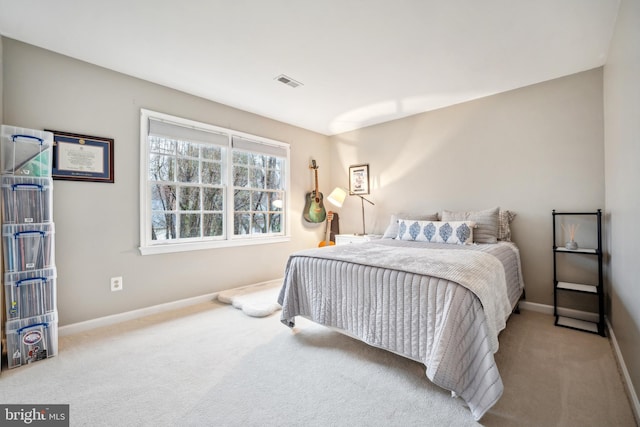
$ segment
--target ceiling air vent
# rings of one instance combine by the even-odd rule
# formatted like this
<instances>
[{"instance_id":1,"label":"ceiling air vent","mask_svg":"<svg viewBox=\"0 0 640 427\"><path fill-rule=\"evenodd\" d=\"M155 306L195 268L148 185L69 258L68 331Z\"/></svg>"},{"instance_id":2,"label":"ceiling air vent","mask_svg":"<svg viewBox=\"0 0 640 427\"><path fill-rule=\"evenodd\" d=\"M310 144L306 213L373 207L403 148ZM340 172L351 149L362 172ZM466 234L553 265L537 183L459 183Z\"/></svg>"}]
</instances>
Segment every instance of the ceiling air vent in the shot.
<instances>
[{"instance_id":1,"label":"ceiling air vent","mask_svg":"<svg viewBox=\"0 0 640 427\"><path fill-rule=\"evenodd\" d=\"M295 80L290 77L283 74L282 74L278 76L274 79L276 80L291 87L295 88L304 84Z\"/></svg>"}]
</instances>

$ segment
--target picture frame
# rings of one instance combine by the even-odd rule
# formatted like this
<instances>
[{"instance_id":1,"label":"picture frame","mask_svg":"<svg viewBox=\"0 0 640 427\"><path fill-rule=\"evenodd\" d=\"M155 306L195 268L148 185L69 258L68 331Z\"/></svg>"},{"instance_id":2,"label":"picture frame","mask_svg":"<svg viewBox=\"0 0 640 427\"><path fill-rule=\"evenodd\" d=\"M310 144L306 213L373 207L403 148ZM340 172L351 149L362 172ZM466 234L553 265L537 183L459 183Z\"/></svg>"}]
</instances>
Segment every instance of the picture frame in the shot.
<instances>
[{"instance_id":1,"label":"picture frame","mask_svg":"<svg viewBox=\"0 0 640 427\"><path fill-rule=\"evenodd\" d=\"M52 178L58 180L66 180L96 182L114 183L114 139L52 130L46 130L53 133L54 139L52 150Z\"/></svg>"},{"instance_id":2,"label":"picture frame","mask_svg":"<svg viewBox=\"0 0 640 427\"><path fill-rule=\"evenodd\" d=\"M349 166L349 195L367 195L370 193L369 184L369 164L361 164L359 165L355 165Z\"/></svg>"}]
</instances>

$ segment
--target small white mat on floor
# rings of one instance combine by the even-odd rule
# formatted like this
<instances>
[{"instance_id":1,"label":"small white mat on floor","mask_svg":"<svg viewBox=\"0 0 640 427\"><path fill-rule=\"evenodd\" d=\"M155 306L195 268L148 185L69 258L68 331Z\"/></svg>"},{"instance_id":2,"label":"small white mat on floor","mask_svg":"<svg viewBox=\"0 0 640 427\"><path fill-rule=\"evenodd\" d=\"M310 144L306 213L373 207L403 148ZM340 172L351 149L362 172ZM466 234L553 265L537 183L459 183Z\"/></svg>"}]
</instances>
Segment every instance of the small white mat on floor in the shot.
<instances>
[{"instance_id":1,"label":"small white mat on floor","mask_svg":"<svg viewBox=\"0 0 640 427\"><path fill-rule=\"evenodd\" d=\"M273 281L231 290L220 292L217 297L220 302L230 304L234 307L243 311L246 315L254 317L265 317L281 309L281 307L277 300L280 289L282 285L282 280L275 280Z\"/></svg>"}]
</instances>

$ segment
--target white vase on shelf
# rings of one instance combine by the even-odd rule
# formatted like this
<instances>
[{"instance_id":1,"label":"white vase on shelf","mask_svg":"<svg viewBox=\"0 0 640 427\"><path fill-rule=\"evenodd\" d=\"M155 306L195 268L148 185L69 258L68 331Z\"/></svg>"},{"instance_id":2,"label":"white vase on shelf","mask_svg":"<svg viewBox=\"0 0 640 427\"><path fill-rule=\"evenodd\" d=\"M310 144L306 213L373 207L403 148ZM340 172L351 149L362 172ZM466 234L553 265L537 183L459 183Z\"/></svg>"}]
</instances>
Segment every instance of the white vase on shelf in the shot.
<instances>
[{"instance_id":1,"label":"white vase on shelf","mask_svg":"<svg viewBox=\"0 0 640 427\"><path fill-rule=\"evenodd\" d=\"M573 240L571 240L566 243L565 248L569 250L577 250L578 248L578 243Z\"/></svg>"}]
</instances>

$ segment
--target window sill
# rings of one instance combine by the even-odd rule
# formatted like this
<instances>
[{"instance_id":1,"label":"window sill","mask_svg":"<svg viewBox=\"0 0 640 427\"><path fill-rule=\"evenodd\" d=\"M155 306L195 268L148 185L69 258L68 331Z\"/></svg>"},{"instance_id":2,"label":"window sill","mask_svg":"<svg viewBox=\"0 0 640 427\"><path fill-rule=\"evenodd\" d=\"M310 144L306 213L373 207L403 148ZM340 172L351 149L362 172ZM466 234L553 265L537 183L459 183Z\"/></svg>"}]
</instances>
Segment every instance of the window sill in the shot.
<instances>
[{"instance_id":1,"label":"window sill","mask_svg":"<svg viewBox=\"0 0 640 427\"><path fill-rule=\"evenodd\" d=\"M236 247L289 242L291 240L290 236L280 236L282 237L253 238L226 240L203 242L172 244L161 244L152 246L138 247L142 256L151 255L201 250Z\"/></svg>"}]
</instances>

